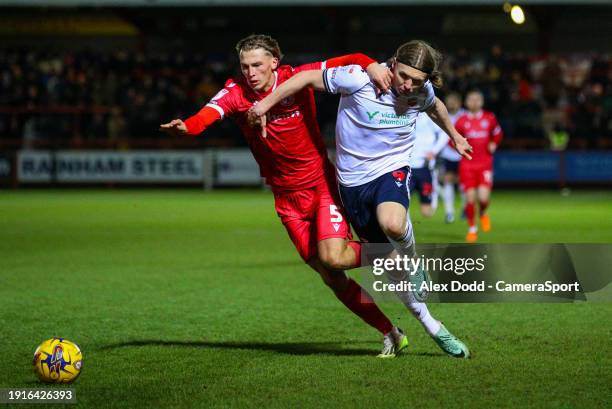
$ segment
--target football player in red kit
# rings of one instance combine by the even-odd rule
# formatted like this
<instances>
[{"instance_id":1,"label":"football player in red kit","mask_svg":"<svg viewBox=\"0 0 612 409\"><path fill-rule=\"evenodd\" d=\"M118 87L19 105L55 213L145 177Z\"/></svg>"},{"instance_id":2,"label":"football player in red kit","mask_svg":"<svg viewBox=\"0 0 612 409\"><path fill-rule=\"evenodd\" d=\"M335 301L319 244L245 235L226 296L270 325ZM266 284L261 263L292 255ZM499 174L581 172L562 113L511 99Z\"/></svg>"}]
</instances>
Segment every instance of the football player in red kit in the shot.
<instances>
[{"instance_id":1,"label":"football player in red kit","mask_svg":"<svg viewBox=\"0 0 612 409\"><path fill-rule=\"evenodd\" d=\"M391 357L407 346L406 338L377 307L370 296L360 285L345 274L344 270L360 266L361 244L351 240L350 228L338 198L334 167L329 160L316 119L316 111L313 89L307 89L282 101L271 111L267 121L267 133L263 136L260 127L251 127L246 114L252 106L269 94L280 84L300 71L353 64L362 65L380 89L386 91L391 83L391 73L364 54L353 54L297 67L279 64L282 56L278 43L267 35L252 35L239 41L236 47L240 61L242 77L227 80L224 87L195 115L185 120L176 119L161 125L161 129L173 135L198 135L215 122L226 117L234 119L240 128L260 168L261 174L271 187L275 198L275 208L292 241L303 260L319 273L323 280L334 292L338 299L355 314L384 335L383 357Z\"/></svg>"},{"instance_id":2,"label":"football player in red kit","mask_svg":"<svg viewBox=\"0 0 612 409\"><path fill-rule=\"evenodd\" d=\"M491 230L490 218L486 212L490 202L491 191L493 184L493 156L503 136L502 131L494 114L483 110L484 99L481 91L473 90L466 95L465 104L468 112L458 118L455 124L456 130L465 137L473 148L472 160L468 161L462 158L459 165L459 177L462 190L466 196L465 214L469 225L466 241L473 242L477 240L477 228L475 222L475 205L477 198L479 204L480 226L485 233Z\"/></svg>"}]
</instances>

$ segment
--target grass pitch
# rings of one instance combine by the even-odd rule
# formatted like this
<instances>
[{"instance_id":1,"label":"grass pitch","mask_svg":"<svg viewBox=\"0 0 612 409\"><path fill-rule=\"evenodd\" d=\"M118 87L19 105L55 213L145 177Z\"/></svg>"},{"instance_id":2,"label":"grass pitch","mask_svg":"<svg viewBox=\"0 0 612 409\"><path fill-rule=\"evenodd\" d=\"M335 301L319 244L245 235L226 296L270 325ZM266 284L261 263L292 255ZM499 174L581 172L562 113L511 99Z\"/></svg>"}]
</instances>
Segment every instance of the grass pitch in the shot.
<instances>
[{"instance_id":1,"label":"grass pitch","mask_svg":"<svg viewBox=\"0 0 612 409\"><path fill-rule=\"evenodd\" d=\"M30 367L33 350L42 340L59 335L79 343L84 353L84 368L74 387L79 407L270 407L569 408L609 408L612 391L611 326L612 304L431 304L431 312L467 343L475 356L469 361L446 358L403 307L391 303L382 306L389 317L406 331L411 343L407 354L394 360L375 359L381 344L379 335L347 311L300 260L274 212L272 195L265 192L139 191L56 191L0 191L0 326L4 344L0 387L41 387ZM495 192L490 211L494 229L482 241L523 243L576 242L612 243L612 192L574 192L566 198L555 192ZM445 226L441 213L426 222L413 212L418 242L461 242L467 227L461 222Z\"/></svg>"}]
</instances>

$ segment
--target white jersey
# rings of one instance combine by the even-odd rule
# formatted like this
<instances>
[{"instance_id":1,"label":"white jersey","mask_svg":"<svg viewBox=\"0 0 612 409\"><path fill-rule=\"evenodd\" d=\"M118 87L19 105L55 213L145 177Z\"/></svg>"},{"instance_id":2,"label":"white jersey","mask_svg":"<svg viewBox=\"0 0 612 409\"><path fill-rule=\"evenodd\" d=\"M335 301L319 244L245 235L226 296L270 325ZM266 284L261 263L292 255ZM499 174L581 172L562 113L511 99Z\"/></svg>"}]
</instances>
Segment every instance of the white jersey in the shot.
<instances>
[{"instance_id":1,"label":"white jersey","mask_svg":"<svg viewBox=\"0 0 612 409\"><path fill-rule=\"evenodd\" d=\"M440 157L447 160L452 161L458 161L461 159L461 155L451 146L447 144L440 153ZM461 107L458 111L453 114L449 113L449 118L454 125L459 117L467 112ZM447 142L449 139L447 135Z\"/></svg>"},{"instance_id":2,"label":"white jersey","mask_svg":"<svg viewBox=\"0 0 612 409\"><path fill-rule=\"evenodd\" d=\"M426 167L433 168L435 165L435 157L447 144L449 139L445 132L435 124L427 114L422 114L417 117L415 133L416 137L412 153L410 157L410 162L409 166L412 168L422 168ZM429 161L427 157L430 152L433 156L433 159Z\"/></svg>"},{"instance_id":3,"label":"white jersey","mask_svg":"<svg viewBox=\"0 0 612 409\"><path fill-rule=\"evenodd\" d=\"M377 97L377 92L368 75L360 66L352 65L323 70L323 78L325 87L328 92L341 94L336 125L336 164L339 183L348 187L362 185L390 171L409 165L409 159L415 139L414 129L418 114L432 106L435 97L432 84L428 81L419 91L411 95L396 95L392 91Z\"/></svg>"}]
</instances>

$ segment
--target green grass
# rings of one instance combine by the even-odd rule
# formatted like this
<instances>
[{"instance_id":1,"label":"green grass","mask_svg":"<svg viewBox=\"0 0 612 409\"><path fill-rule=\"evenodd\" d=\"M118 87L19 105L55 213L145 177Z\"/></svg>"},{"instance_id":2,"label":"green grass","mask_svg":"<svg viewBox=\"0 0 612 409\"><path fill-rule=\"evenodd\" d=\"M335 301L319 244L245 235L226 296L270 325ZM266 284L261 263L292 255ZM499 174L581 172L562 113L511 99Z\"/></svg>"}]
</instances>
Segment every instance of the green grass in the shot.
<instances>
[{"instance_id":1,"label":"green grass","mask_svg":"<svg viewBox=\"0 0 612 409\"><path fill-rule=\"evenodd\" d=\"M559 408L602 408L610 406L611 386L612 304L431 304L432 312L465 340L475 354L469 361L446 358L400 305L384 304L384 311L408 333L411 344L407 356L383 361L373 358L380 347L380 336L347 311L300 260L275 214L269 192L138 191L0 191L0 329L4 343L0 387L40 387L29 365L36 344L55 335L78 342L84 353L84 370L74 386L80 407L280 407ZM482 239L493 242L589 242L612 243L612 192L574 192L566 198L555 192L496 192L491 209L494 230ZM419 242L461 242L466 229L463 223L444 225L441 214L426 222L415 214L415 230Z\"/></svg>"}]
</instances>

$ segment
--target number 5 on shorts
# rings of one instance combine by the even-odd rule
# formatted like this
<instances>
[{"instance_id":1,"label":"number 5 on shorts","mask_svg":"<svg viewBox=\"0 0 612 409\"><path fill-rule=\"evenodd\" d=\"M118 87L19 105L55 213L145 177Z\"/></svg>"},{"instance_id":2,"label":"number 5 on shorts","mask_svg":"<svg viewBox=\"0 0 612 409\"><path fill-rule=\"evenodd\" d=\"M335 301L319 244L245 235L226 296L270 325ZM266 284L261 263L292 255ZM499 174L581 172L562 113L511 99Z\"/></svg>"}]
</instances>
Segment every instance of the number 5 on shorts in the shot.
<instances>
[{"instance_id":1,"label":"number 5 on shorts","mask_svg":"<svg viewBox=\"0 0 612 409\"><path fill-rule=\"evenodd\" d=\"M333 223L340 223L343 221L343 217L341 213L338 210L337 206L333 204L329 205L330 212L331 218L330 216L330 221Z\"/></svg>"}]
</instances>

